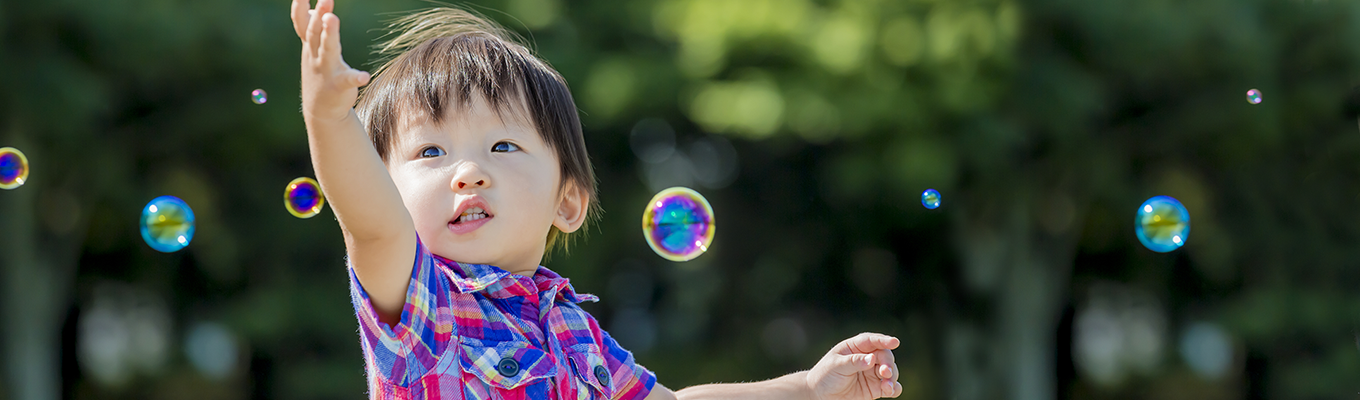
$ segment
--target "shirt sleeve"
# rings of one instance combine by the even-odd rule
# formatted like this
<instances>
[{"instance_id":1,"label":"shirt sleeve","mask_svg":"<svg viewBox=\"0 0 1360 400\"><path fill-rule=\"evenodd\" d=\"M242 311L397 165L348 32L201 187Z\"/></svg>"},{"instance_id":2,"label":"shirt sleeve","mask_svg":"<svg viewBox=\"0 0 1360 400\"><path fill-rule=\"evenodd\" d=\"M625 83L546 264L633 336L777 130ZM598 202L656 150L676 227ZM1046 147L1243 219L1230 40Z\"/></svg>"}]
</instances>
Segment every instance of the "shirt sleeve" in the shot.
<instances>
[{"instance_id":1,"label":"shirt sleeve","mask_svg":"<svg viewBox=\"0 0 1360 400\"><path fill-rule=\"evenodd\" d=\"M613 400L641 400L646 398L653 389L657 381L655 374L636 362L632 353L621 346L605 331L596 327L601 334L605 362L611 373L613 388ZM597 324L593 319L592 325Z\"/></svg>"},{"instance_id":2,"label":"shirt sleeve","mask_svg":"<svg viewBox=\"0 0 1360 400\"><path fill-rule=\"evenodd\" d=\"M392 326L379 320L367 292L359 281L352 265L348 265L352 301L360 327L359 331L369 373L371 379L382 379L391 385L405 386L433 368L437 360L436 355L441 354L449 342L448 331L441 335L437 333L439 309L448 309L449 282L447 275L440 273L433 257L426 247L417 239L415 257L411 272L411 277L398 325Z\"/></svg>"}]
</instances>

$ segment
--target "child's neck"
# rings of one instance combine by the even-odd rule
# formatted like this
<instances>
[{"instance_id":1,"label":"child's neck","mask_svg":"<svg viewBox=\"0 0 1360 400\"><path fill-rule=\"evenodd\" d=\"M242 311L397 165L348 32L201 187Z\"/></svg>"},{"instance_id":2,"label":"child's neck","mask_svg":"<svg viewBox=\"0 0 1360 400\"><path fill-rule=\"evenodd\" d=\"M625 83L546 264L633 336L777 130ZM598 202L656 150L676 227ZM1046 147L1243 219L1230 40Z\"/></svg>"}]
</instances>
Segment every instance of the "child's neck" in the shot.
<instances>
[{"instance_id":1,"label":"child's neck","mask_svg":"<svg viewBox=\"0 0 1360 400\"><path fill-rule=\"evenodd\" d=\"M539 267L539 262L542 261L543 253L540 252L536 254L519 254L515 257L501 260L502 264L497 264L496 266L511 273L533 278Z\"/></svg>"},{"instance_id":2,"label":"child's neck","mask_svg":"<svg viewBox=\"0 0 1360 400\"><path fill-rule=\"evenodd\" d=\"M539 266L535 259L528 259L524 260L506 260L501 264L493 264L498 267L513 274L516 274L528 277L533 277L537 271Z\"/></svg>"}]
</instances>

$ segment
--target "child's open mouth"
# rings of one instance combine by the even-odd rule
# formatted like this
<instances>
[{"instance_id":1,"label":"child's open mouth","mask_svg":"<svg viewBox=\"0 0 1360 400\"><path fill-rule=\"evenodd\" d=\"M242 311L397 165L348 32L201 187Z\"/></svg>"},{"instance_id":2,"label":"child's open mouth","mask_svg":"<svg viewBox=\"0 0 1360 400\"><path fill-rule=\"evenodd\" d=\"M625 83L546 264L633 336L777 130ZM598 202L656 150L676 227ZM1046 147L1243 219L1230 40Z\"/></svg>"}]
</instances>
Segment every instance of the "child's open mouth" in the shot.
<instances>
[{"instance_id":1,"label":"child's open mouth","mask_svg":"<svg viewBox=\"0 0 1360 400\"><path fill-rule=\"evenodd\" d=\"M490 217L491 216L480 207L472 207L464 212L452 222L455 224L470 222Z\"/></svg>"},{"instance_id":2,"label":"child's open mouth","mask_svg":"<svg viewBox=\"0 0 1360 400\"><path fill-rule=\"evenodd\" d=\"M472 232L492 219L493 215L488 212L480 205L468 205L456 218L448 223L448 228L455 234L464 234Z\"/></svg>"}]
</instances>

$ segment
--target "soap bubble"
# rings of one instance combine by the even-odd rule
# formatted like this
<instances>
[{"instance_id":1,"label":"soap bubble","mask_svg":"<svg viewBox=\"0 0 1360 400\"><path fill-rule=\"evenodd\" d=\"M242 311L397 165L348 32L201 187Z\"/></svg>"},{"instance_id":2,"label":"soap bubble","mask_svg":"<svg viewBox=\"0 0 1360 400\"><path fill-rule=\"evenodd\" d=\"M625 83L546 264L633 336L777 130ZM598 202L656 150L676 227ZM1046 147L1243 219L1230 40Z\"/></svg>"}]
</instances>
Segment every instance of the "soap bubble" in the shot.
<instances>
[{"instance_id":1,"label":"soap bubble","mask_svg":"<svg viewBox=\"0 0 1360 400\"><path fill-rule=\"evenodd\" d=\"M185 201L173 196L161 196L154 199L147 204L142 213L141 224L141 233L144 240L150 247L158 251L168 253L180 250L187 246L192 239L195 228L195 219L192 211Z\"/></svg>"},{"instance_id":2,"label":"soap bubble","mask_svg":"<svg viewBox=\"0 0 1360 400\"><path fill-rule=\"evenodd\" d=\"M1139 207L1135 221L1135 229L1137 237L1144 246L1153 251L1165 253L1178 249L1186 243L1190 229L1190 217L1186 208L1177 200L1168 196L1156 196L1147 200Z\"/></svg>"},{"instance_id":3,"label":"soap bubble","mask_svg":"<svg viewBox=\"0 0 1360 400\"><path fill-rule=\"evenodd\" d=\"M267 93L262 89L256 89L251 92L251 97L252 101L256 104L263 104L267 102Z\"/></svg>"},{"instance_id":4,"label":"soap bubble","mask_svg":"<svg viewBox=\"0 0 1360 400\"><path fill-rule=\"evenodd\" d=\"M928 189L921 194L921 201L923 206L928 209L935 209L941 206L941 195L936 189Z\"/></svg>"},{"instance_id":5,"label":"soap bubble","mask_svg":"<svg viewBox=\"0 0 1360 400\"><path fill-rule=\"evenodd\" d=\"M27 178L29 170L28 161L22 152L17 149L10 147L0 148L0 189L14 189L24 184Z\"/></svg>"},{"instance_id":6,"label":"soap bubble","mask_svg":"<svg viewBox=\"0 0 1360 400\"><path fill-rule=\"evenodd\" d=\"M652 198L644 211L642 222L644 236L652 249L663 258L673 261L688 261L706 252L713 239L715 231L714 216L711 206L703 196L691 189L683 187L672 187L661 191Z\"/></svg>"},{"instance_id":7,"label":"soap bubble","mask_svg":"<svg viewBox=\"0 0 1360 400\"><path fill-rule=\"evenodd\" d=\"M1250 89L1246 95L1247 101L1252 104L1258 104L1262 102L1262 94L1259 90L1255 89Z\"/></svg>"},{"instance_id":8,"label":"soap bubble","mask_svg":"<svg viewBox=\"0 0 1360 400\"><path fill-rule=\"evenodd\" d=\"M318 214L324 205L324 197L318 183L313 179L306 177L300 177L293 180L287 185L284 196L284 204L289 213L296 217L305 219L310 218Z\"/></svg>"}]
</instances>

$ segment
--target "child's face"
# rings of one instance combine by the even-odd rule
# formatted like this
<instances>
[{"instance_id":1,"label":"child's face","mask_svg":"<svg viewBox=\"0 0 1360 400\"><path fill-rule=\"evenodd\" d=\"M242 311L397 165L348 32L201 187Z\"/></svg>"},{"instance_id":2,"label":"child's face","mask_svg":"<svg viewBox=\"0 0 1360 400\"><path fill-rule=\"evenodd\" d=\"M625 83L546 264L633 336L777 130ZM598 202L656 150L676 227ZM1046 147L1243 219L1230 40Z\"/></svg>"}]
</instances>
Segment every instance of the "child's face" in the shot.
<instances>
[{"instance_id":1,"label":"child's face","mask_svg":"<svg viewBox=\"0 0 1360 400\"><path fill-rule=\"evenodd\" d=\"M532 275L542 257L547 234L554 224L564 231L575 230L561 218L564 193L559 190L560 166L555 152L547 146L527 118L519 112L503 112L498 115L484 99L477 97L467 109L452 109L438 125L429 117L405 118L396 133L386 166L401 195L422 241L434 254L460 262L494 265L515 273Z\"/></svg>"}]
</instances>

